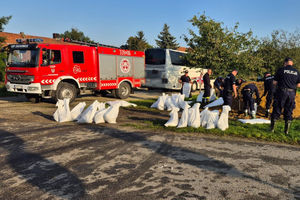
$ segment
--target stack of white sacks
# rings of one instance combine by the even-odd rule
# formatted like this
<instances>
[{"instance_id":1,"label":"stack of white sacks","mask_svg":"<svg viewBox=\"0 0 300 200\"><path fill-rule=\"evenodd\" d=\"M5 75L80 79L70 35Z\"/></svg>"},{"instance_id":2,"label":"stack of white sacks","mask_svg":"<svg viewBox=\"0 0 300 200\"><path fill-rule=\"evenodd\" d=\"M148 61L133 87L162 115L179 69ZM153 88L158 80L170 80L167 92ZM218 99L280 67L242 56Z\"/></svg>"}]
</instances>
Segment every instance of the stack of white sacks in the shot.
<instances>
[{"instance_id":1,"label":"stack of white sacks","mask_svg":"<svg viewBox=\"0 0 300 200\"><path fill-rule=\"evenodd\" d=\"M167 95L163 93L156 102L152 104L151 108L156 108L160 110L166 110L170 111L170 118L165 124L166 127L174 127L181 128L189 126L196 128L203 127L207 129L219 128L224 131L229 127L228 122L229 111L231 110L230 106L226 105L221 108L223 108L220 116L219 117L219 111L215 110L211 111L207 108L215 106L222 105L224 102L222 98L220 98L207 105L204 110L200 114L200 103L195 103L192 108L189 104L192 102L184 101L184 95L176 94L172 94L172 96ZM201 102L203 94L201 91L197 98L197 102ZM182 115L179 121L178 113L182 108ZM213 97L213 93L211 96Z\"/></svg>"},{"instance_id":2,"label":"stack of white sacks","mask_svg":"<svg viewBox=\"0 0 300 200\"><path fill-rule=\"evenodd\" d=\"M109 101L105 103L101 102L101 103L96 100L88 107L84 110L86 103L82 102L77 105L71 110L70 111L69 103L69 99L65 99L63 100L59 100L56 104L57 108L58 107L56 111L53 115L55 121L60 122L76 121L79 123L93 123L93 122L97 124L100 123L116 123L116 120L118 116L119 111L119 107L123 107L136 106L136 104L130 103L127 102L123 100L115 101ZM110 105L106 108L106 104Z\"/></svg>"}]
</instances>

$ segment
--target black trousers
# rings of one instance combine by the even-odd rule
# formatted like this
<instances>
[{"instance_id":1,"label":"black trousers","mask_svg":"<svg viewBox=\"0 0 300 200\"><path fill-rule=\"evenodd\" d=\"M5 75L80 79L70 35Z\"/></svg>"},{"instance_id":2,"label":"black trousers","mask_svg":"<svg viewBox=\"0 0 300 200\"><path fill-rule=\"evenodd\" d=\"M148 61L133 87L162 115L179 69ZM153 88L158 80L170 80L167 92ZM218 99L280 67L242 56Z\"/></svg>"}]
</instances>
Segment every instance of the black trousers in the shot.
<instances>
[{"instance_id":1,"label":"black trousers","mask_svg":"<svg viewBox=\"0 0 300 200\"><path fill-rule=\"evenodd\" d=\"M241 94L243 94L244 110L245 110L250 108L250 112L254 111L254 100L252 96L252 93L249 91L245 91Z\"/></svg>"},{"instance_id":2,"label":"black trousers","mask_svg":"<svg viewBox=\"0 0 300 200\"><path fill-rule=\"evenodd\" d=\"M274 92L273 91L269 91L267 92L266 101L266 109L269 110L271 106L273 100L274 94Z\"/></svg>"},{"instance_id":3,"label":"black trousers","mask_svg":"<svg viewBox=\"0 0 300 200\"><path fill-rule=\"evenodd\" d=\"M281 89L277 89L275 95L274 94L273 111L271 117L272 118L276 120L277 119L279 119L283 109L284 119L286 121L291 120L293 119L292 114L293 116L293 111L295 107L295 100L296 90L289 90Z\"/></svg>"},{"instance_id":4,"label":"black trousers","mask_svg":"<svg viewBox=\"0 0 300 200\"><path fill-rule=\"evenodd\" d=\"M232 92L224 91L223 90L223 95L224 105L230 105L228 106L232 107L232 100L233 102Z\"/></svg>"},{"instance_id":5,"label":"black trousers","mask_svg":"<svg viewBox=\"0 0 300 200\"><path fill-rule=\"evenodd\" d=\"M203 97L210 97L210 89L212 88L208 87L204 87L204 93Z\"/></svg>"}]
</instances>

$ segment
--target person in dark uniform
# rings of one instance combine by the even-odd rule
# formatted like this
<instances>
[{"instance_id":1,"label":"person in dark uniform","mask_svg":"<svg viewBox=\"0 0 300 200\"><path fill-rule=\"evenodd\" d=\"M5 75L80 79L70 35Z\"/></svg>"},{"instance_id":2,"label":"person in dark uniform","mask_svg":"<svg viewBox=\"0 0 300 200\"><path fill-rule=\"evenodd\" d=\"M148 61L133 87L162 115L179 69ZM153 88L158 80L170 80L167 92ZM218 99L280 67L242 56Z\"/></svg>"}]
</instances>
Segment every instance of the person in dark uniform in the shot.
<instances>
[{"instance_id":1,"label":"person in dark uniform","mask_svg":"<svg viewBox=\"0 0 300 200\"><path fill-rule=\"evenodd\" d=\"M210 91L212 87L210 81L210 75L212 74L212 70L210 69L209 68L203 77L204 87L204 92L203 99L204 103L208 103L209 102L210 92Z\"/></svg>"},{"instance_id":2,"label":"person in dark uniform","mask_svg":"<svg viewBox=\"0 0 300 200\"><path fill-rule=\"evenodd\" d=\"M273 109L271 116L271 125L270 127L272 132L274 132L275 124L276 120L279 119L283 109L285 110L283 111L285 123L284 134L288 134L292 119L293 110L295 107L295 98L297 87L300 87L300 74L298 70L293 67L293 60L290 58L286 58L284 61L284 67L279 68L276 73L274 77L274 83L277 87L274 98Z\"/></svg>"},{"instance_id":3,"label":"person in dark uniform","mask_svg":"<svg viewBox=\"0 0 300 200\"><path fill-rule=\"evenodd\" d=\"M214 82L214 87L216 92L216 96L219 97L223 96L223 90L224 82L224 78L222 77L217 77L215 81Z\"/></svg>"},{"instance_id":4,"label":"person in dark uniform","mask_svg":"<svg viewBox=\"0 0 300 200\"><path fill-rule=\"evenodd\" d=\"M248 111L250 107L250 109L251 116L254 120L256 118L255 114L254 104L254 100L253 96L254 92L256 96L256 101L259 102L260 100L258 89L256 85L252 83L251 83L249 84L248 84L244 87L243 88L241 92L243 96L244 108L245 116L248 116Z\"/></svg>"},{"instance_id":5,"label":"person in dark uniform","mask_svg":"<svg viewBox=\"0 0 300 200\"><path fill-rule=\"evenodd\" d=\"M181 91L181 95L183 92L183 87L184 83L191 83L191 79L188 74L188 70L186 70L184 71L184 75L182 75L180 79L179 78L179 82L182 84Z\"/></svg>"},{"instance_id":6,"label":"person in dark uniform","mask_svg":"<svg viewBox=\"0 0 300 200\"><path fill-rule=\"evenodd\" d=\"M273 82L274 78L275 77L270 74L272 73L266 72L264 76L264 92L261 98L265 96L266 96L266 108L265 117L267 118L269 117L270 107L272 103L275 90L274 92L274 88L275 89Z\"/></svg>"},{"instance_id":7,"label":"person in dark uniform","mask_svg":"<svg viewBox=\"0 0 300 200\"><path fill-rule=\"evenodd\" d=\"M235 69L229 74L228 74L224 80L224 86L223 95L224 105L229 105L231 108L232 104L232 100L233 100L232 96L232 92L234 92L234 98L237 98L237 90L235 80L236 82L235 76L237 75L238 71L239 70Z\"/></svg>"}]
</instances>

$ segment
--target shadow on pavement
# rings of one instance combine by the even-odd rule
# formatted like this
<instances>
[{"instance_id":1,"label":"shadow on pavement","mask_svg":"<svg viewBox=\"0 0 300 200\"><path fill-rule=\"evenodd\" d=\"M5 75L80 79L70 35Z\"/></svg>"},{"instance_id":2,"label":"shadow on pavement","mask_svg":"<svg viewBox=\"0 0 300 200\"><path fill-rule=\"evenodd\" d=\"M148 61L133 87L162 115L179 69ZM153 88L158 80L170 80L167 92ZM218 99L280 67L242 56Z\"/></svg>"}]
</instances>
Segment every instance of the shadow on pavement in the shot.
<instances>
[{"instance_id":1,"label":"shadow on pavement","mask_svg":"<svg viewBox=\"0 0 300 200\"><path fill-rule=\"evenodd\" d=\"M81 180L78 179L76 175L66 169L58 164L44 158L41 155L29 152L24 151L24 141L18 137L14 134L0 129L0 147L5 149L10 152L6 160L13 170L23 177L26 181L32 185L37 187L44 191L49 193L54 196L64 199L79 199L85 195L85 190Z\"/></svg>"}]
</instances>

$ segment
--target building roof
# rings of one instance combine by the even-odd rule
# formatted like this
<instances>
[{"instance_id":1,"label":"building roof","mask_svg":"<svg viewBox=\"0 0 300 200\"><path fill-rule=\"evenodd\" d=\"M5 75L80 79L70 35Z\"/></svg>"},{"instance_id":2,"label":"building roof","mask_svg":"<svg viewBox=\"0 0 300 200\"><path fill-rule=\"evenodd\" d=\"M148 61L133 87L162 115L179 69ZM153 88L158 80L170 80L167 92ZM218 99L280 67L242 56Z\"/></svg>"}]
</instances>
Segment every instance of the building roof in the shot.
<instances>
[{"instance_id":1,"label":"building roof","mask_svg":"<svg viewBox=\"0 0 300 200\"><path fill-rule=\"evenodd\" d=\"M185 47L180 47L176 50L179 51L186 52L187 48Z\"/></svg>"},{"instance_id":2,"label":"building roof","mask_svg":"<svg viewBox=\"0 0 300 200\"><path fill-rule=\"evenodd\" d=\"M16 34L17 33L0 32L0 37L2 37L6 38L5 42L1 45L7 46L5 45L14 44L16 43L16 39L23 38L38 38L43 39L43 43L56 44L72 44L74 43L70 43L62 41L61 38L56 39L45 37L38 36L26 35L22 33Z\"/></svg>"}]
</instances>

